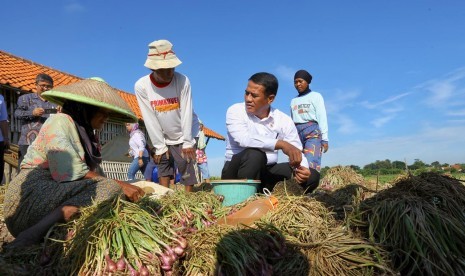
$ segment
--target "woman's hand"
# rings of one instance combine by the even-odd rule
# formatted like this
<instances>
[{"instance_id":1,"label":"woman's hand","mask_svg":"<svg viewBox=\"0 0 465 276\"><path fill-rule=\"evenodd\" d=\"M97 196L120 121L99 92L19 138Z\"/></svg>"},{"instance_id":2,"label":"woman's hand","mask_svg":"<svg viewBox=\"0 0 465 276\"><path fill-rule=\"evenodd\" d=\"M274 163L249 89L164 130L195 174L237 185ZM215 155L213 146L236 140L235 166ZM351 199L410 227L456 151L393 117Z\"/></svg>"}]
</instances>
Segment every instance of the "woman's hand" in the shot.
<instances>
[{"instance_id":1,"label":"woman's hand","mask_svg":"<svg viewBox=\"0 0 465 276\"><path fill-rule=\"evenodd\" d=\"M322 152L325 153L327 152L329 147L328 143L322 143Z\"/></svg>"},{"instance_id":2,"label":"woman's hand","mask_svg":"<svg viewBox=\"0 0 465 276\"><path fill-rule=\"evenodd\" d=\"M145 194L145 192L139 187L122 181L116 180L118 184L119 184L123 191L123 192L130 201L135 202L139 201Z\"/></svg>"}]
</instances>

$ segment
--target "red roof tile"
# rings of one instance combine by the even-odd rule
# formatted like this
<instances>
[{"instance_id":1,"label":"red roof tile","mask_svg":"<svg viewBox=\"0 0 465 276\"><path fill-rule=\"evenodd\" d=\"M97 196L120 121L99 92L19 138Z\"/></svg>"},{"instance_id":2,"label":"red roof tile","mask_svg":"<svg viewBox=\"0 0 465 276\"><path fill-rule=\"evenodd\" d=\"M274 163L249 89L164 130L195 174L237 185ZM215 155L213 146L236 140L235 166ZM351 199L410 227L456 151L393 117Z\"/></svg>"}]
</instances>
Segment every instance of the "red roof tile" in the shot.
<instances>
[{"instance_id":1,"label":"red roof tile","mask_svg":"<svg viewBox=\"0 0 465 276\"><path fill-rule=\"evenodd\" d=\"M0 85L9 86L27 92L36 92L35 80L36 74L43 73L50 75L54 81L54 86L66 85L81 80L82 78L37 63L21 58L0 50ZM121 97L125 100L139 119L142 119L141 113L135 95L118 89L116 89ZM204 126L204 132L207 137L215 138L221 140L226 140L223 136Z\"/></svg>"}]
</instances>

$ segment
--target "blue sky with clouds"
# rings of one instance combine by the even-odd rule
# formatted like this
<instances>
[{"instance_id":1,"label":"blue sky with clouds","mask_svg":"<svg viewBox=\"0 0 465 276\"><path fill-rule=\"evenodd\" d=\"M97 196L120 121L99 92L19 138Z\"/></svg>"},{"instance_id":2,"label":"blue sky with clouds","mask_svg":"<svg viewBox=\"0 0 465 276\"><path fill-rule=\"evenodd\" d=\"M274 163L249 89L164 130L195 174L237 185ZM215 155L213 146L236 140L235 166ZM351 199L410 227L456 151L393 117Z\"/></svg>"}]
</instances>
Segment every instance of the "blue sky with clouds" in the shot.
<instances>
[{"instance_id":1,"label":"blue sky with clouds","mask_svg":"<svg viewBox=\"0 0 465 276\"><path fill-rule=\"evenodd\" d=\"M313 74L312 89L321 92L324 97L328 113L330 149L323 157L322 166L348 165L352 164L362 166L377 160L406 161L410 165L416 158L428 163L435 161L443 163L465 163L465 2L457 0L446 1L367 1L277 1L273 0L243 1L159 1L155 0L121 1L84 0L26 1L19 0L2 2L1 49L12 54L82 77L100 76L113 86L132 93L135 80L150 72L143 66L147 52L147 46L152 40L169 39L174 45L174 49L183 63L176 69L190 78L196 111L207 126L226 136L225 111L231 104L242 101L248 77L259 71L267 71L277 76L281 86L274 106L288 113L290 100L296 95L292 79L296 70L306 69ZM211 173L218 176L222 167L225 142L210 139L207 151Z\"/></svg>"}]
</instances>

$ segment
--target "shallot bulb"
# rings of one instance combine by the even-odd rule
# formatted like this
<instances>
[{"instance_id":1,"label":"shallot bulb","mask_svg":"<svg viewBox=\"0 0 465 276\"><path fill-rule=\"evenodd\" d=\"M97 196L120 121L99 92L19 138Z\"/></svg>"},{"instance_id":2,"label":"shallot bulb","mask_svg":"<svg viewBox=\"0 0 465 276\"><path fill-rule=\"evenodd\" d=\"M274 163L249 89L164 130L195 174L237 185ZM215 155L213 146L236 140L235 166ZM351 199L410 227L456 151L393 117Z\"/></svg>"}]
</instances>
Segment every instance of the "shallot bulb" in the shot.
<instances>
[{"instance_id":1,"label":"shallot bulb","mask_svg":"<svg viewBox=\"0 0 465 276\"><path fill-rule=\"evenodd\" d=\"M106 271L111 272L115 272L117 269L117 264L110 258L109 254L107 254L105 255L106 265Z\"/></svg>"},{"instance_id":2,"label":"shallot bulb","mask_svg":"<svg viewBox=\"0 0 465 276\"><path fill-rule=\"evenodd\" d=\"M173 261L170 255L168 254L170 253L162 253L164 254L160 254L159 258L162 264L162 266L167 266L171 267L173 263Z\"/></svg>"},{"instance_id":3,"label":"shallot bulb","mask_svg":"<svg viewBox=\"0 0 465 276\"><path fill-rule=\"evenodd\" d=\"M177 256L181 257L184 256L184 252L185 252L184 248L183 248L179 245L175 247L174 246L173 250Z\"/></svg>"},{"instance_id":4,"label":"shallot bulb","mask_svg":"<svg viewBox=\"0 0 465 276\"><path fill-rule=\"evenodd\" d=\"M180 237L177 239L179 246L181 246L184 250L187 246L187 241L184 237Z\"/></svg>"},{"instance_id":5,"label":"shallot bulb","mask_svg":"<svg viewBox=\"0 0 465 276\"><path fill-rule=\"evenodd\" d=\"M126 269L126 261L123 255L121 255L121 256L117 262L117 270L120 271L125 271Z\"/></svg>"},{"instance_id":6,"label":"shallot bulb","mask_svg":"<svg viewBox=\"0 0 465 276\"><path fill-rule=\"evenodd\" d=\"M127 267L128 267L130 272L130 276L138 276L140 275L138 271L133 268L129 262L127 263Z\"/></svg>"},{"instance_id":7,"label":"shallot bulb","mask_svg":"<svg viewBox=\"0 0 465 276\"><path fill-rule=\"evenodd\" d=\"M150 271L148 269L145 265L141 265L139 269L140 273L141 276L148 276L150 275Z\"/></svg>"}]
</instances>

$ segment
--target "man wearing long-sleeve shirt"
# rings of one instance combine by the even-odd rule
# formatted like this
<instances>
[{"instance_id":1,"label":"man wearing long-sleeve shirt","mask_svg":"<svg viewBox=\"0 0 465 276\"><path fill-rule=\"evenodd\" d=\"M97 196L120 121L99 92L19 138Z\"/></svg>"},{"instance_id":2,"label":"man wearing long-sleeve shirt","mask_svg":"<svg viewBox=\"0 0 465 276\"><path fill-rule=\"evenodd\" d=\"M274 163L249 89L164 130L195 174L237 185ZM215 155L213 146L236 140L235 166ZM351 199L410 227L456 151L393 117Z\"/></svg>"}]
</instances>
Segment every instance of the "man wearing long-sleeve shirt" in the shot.
<instances>
[{"instance_id":1,"label":"man wearing long-sleeve shirt","mask_svg":"<svg viewBox=\"0 0 465 276\"><path fill-rule=\"evenodd\" d=\"M307 161L302 152L302 146L293 121L289 116L270 106L276 96L278 88L278 81L274 75L262 72L257 73L250 77L245 91L244 102L232 105L228 110L226 116L226 123L228 135L225 155L226 159L222 172L222 179L248 179L261 180L263 186L271 190L277 182L293 178L308 192L312 191L317 186L309 170ZM280 150L289 157L289 162L283 163L278 163L278 150Z\"/></svg>"},{"instance_id":2,"label":"man wearing long-sleeve shirt","mask_svg":"<svg viewBox=\"0 0 465 276\"><path fill-rule=\"evenodd\" d=\"M154 161L158 166L159 183L168 188L170 178L174 173L173 163L168 160L173 158L181 174L181 184L185 185L186 191L192 191L193 185L197 183L194 167L196 155L195 150L195 140L192 131L193 120L198 120L194 116L190 82L186 76L175 71L175 67L181 64L172 48L172 44L166 40L158 40L149 44L149 51L145 66L153 71L152 73L141 78L135 83L135 92L145 125L156 152Z\"/></svg>"},{"instance_id":3,"label":"man wearing long-sleeve shirt","mask_svg":"<svg viewBox=\"0 0 465 276\"><path fill-rule=\"evenodd\" d=\"M36 76L36 93L32 93L23 95L18 98L17 105L14 114L15 118L20 119L21 125L21 132L18 144L19 148L18 169L20 169L20 165L29 146L36 138L40 130L46 119L48 119L51 113L56 113L58 109L57 105L47 101L41 97L42 92L48 91L53 88L53 80L49 75L41 73Z\"/></svg>"}]
</instances>

